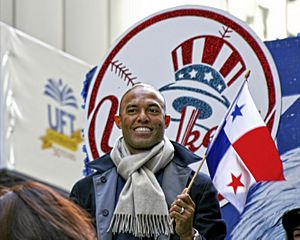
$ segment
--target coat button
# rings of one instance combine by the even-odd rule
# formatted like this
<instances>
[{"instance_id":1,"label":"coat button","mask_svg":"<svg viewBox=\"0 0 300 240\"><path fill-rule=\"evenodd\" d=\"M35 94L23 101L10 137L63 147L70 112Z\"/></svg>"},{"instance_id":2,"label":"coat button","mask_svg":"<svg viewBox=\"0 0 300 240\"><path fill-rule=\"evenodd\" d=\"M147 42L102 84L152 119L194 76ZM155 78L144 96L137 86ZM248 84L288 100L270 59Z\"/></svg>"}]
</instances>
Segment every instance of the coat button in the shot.
<instances>
[{"instance_id":1,"label":"coat button","mask_svg":"<svg viewBox=\"0 0 300 240\"><path fill-rule=\"evenodd\" d=\"M102 215L106 217L107 216L109 215L109 211L107 209L103 209L102 214Z\"/></svg>"},{"instance_id":2,"label":"coat button","mask_svg":"<svg viewBox=\"0 0 300 240\"><path fill-rule=\"evenodd\" d=\"M106 183L107 179L105 176L101 176L100 180L102 183Z\"/></svg>"}]
</instances>

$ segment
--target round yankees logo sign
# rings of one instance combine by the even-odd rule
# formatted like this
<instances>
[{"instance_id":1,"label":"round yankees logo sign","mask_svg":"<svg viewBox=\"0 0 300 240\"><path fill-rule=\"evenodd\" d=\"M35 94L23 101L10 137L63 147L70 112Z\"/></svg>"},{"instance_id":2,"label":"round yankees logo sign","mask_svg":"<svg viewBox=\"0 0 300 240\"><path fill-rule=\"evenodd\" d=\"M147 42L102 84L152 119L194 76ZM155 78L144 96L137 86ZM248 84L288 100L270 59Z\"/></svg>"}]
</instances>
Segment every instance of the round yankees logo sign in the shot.
<instances>
[{"instance_id":1,"label":"round yankees logo sign","mask_svg":"<svg viewBox=\"0 0 300 240\"><path fill-rule=\"evenodd\" d=\"M224 117L225 113L245 78L246 71L250 70L249 84L250 92L261 115L274 137L277 131L280 114L280 85L276 68L270 54L264 44L246 24L225 12L211 8L196 6L182 6L157 13L139 22L125 33L113 46L99 66L90 85L86 102L86 124L84 132L88 155L91 160L96 158L111 150L115 140L121 133L114 124L114 116L117 112L120 98L125 91L137 82L146 82L159 89L166 99L167 111L171 116L171 123L165 134L171 139L181 143L198 155L203 156L215 129Z\"/></svg>"}]
</instances>

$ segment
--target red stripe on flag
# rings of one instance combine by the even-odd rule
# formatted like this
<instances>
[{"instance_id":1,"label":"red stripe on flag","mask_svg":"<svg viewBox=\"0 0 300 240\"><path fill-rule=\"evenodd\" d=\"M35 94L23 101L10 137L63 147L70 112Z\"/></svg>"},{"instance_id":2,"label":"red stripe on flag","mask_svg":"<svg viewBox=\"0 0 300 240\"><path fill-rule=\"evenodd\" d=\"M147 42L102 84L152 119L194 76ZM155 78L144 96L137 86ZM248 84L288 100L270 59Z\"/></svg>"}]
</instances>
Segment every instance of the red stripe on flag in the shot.
<instances>
[{"instance_id":1,"label":"red stripe on flag","mask_svg":"<svg viewBox=\"0 0 300 240\"><path fill-rule=\"evenodd\" d=\"M236 151L251 173L256 181L282 180L284 180L283 169L281 160L274 142L267 128L268 127L259 127L248 132L235 142L233 146Z\"/></svg>"}]
</instances>

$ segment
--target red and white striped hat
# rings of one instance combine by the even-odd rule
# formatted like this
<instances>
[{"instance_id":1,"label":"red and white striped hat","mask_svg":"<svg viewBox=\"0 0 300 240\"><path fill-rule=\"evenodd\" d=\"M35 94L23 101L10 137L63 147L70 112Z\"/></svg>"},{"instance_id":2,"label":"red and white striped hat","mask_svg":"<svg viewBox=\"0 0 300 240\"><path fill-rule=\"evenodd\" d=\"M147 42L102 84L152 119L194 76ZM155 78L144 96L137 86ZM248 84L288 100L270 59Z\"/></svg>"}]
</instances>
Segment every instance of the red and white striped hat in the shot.
<instances>
[{"instance_id":1,"label":"red and white striped hat","mask_svg":"<svg viewBox=\"0 0 300 240\"><path fill-rule=\"evenodd\" d=\"M206 35L208 36L197 36L187 40L182 43L172 51L172 57L176 80L186 79L188 77L186 69L188 66L190 71L192 70L191 66L198 66L198 70L202 72L209 69L213 71L211 78L218 74L218 82L210 81L204 81L205 75L197 74L191 75L195 80L200 81L209 85L220 93L227 87L231 85L246 69L246 65L238 51L234 47L232 44L225 40L226 36L223 33L221 37ZM205 77L209 80L209 75ZM221 78L224 82L219 82Z\"/></svg>"}]
</instances>

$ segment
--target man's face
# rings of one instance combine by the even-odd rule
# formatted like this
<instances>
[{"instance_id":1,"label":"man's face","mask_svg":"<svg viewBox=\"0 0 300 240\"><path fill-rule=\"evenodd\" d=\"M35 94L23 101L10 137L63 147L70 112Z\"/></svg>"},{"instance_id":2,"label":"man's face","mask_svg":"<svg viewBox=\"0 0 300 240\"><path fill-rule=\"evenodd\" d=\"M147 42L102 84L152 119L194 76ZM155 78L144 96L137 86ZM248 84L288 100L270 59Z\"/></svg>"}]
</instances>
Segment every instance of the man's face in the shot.
<instances>
[{"instance_id":1,"label":"man's face","mask_svg":"<svg viewBox=\"0 0 300 240\"><path fill-rule=\"evenodd\" d=\"M140 86L133 89L124 96L120 108L120 116L116 115L115 118L115 122L122 131L124 139L131 153L137 153L149 149L158 143L163 139L165 129L169 124L171 116L165 115L163 105L164 107L164 100L160 94L153 89Z\"/></svg>"}]
</instances>

